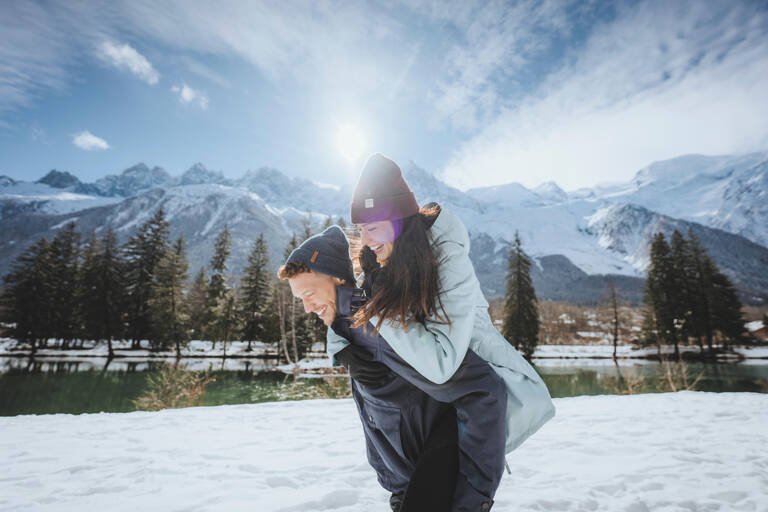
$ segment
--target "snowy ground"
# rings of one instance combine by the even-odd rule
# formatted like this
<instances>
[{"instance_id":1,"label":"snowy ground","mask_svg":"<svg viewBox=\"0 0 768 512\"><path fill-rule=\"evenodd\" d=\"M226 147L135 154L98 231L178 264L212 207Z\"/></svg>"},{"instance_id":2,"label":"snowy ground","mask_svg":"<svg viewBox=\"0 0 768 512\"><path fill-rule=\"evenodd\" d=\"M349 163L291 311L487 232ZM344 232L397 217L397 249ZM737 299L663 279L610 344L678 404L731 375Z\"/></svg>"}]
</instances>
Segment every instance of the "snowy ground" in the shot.
<instances>
[{"instance_id":1,"label":"snowy ground","mask_svg":"<svg viewBox=\"0 0 768 512\"><path fill-rule=\"evenodd\" d=\"M365 459L362 431L351 400L315 400L115 414L56 415L0 417L0 510L89 511L163 510L168 511L327 511L362 512L387 510L387 493L380 488ZM542 510L573 511L768 511L768 395L745 393L722 394L685 392L670 394L556 398L557 416L508 458L512 474L503 476L493 511Z\"/></svg>"}]
</instances>

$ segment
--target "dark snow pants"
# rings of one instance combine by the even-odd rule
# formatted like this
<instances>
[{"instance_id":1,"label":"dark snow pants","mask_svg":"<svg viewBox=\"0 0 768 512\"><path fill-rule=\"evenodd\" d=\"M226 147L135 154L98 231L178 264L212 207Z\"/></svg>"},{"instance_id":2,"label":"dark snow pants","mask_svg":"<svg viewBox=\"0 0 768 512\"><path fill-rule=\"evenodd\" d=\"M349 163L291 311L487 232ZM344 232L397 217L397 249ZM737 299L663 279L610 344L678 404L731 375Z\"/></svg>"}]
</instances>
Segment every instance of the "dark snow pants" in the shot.
<instances>
[{"instance_id":1,"label":"dark snow pants","mask_svg":"<svg viewBox=\"0 0 768 512\"><path fill-rule=\"evenodd\" d=\"M420 455L399 509L394 509L398 512L422 512L426 511L445 512L451 511L458 470L458 424L455 409L451 408L444 413L432 430L423 451Z\"/></svg>"}]
</instances>

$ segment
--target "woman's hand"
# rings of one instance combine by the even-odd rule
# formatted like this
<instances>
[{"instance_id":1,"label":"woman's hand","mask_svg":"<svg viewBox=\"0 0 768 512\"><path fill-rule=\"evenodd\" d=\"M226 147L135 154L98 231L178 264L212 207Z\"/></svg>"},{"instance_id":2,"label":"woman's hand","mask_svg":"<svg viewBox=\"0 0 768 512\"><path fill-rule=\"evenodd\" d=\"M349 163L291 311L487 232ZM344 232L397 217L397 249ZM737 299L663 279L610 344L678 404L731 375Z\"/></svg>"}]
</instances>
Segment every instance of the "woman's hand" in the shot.
<instances>
[{"instance_id":1,"label":"woman's hand","mask_svg":"<svg viewBox=\"0 0 768 512\"><path fill-rule=\"evenodd\" d=\"M362 248L360 255L360 264L364 274L364 280L362 284L362 287L369 299L374 295L374 283L381 268L374 251L367 245Z\"/></svg>"}]
</instances>

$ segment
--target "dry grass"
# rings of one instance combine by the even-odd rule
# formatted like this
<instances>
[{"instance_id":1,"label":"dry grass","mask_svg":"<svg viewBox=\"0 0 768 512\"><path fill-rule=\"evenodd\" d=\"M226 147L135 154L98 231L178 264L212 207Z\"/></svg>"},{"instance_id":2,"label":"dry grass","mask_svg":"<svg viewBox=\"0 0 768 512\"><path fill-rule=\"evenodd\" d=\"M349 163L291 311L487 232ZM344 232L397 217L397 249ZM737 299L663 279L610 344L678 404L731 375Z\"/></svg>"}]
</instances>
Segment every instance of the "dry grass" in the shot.
<instances>
[{"instance_id":1,"label":"dry grass","mask_svg":"<svg viewBox=\"0 0 768 512\"><path fill-rule=\"evenodd\" d=\"M133 401L135 407L140 410L153 411L171 408L178 408L202 405L205 393L205 385L216 380L206 373L188 371L177 364L165 364L159 372L149 376L147 389L139 398Z\"/></svg>"},{"instance_id":2,"label":"dry grass","mask_svg":"<svg viewBox=\"0 0 768 512\"><path fill-rule=\"evenodd\" d=\"M661 361L663 377L659 385L661 391L674 392L684 390L694 390L696 385L703 376L702 372L693 378L688 375L688 368L681 358L674 362L667 357L662 356Z\"/></svg>"},{"instance_id":3,"label":"dry grass","mask_svg":"<svg viewBox=\"0 0 768 512\"><path fill-rule=\"evenodd\" d=\"M646 377L641 373L637 371L635 366L631 367L621 367L616 364L617 376L613 377L606 377L601 380L602 385L609 394L630 395L644 393L648 391L649 383Z\"/></svg>"}]
</instances>

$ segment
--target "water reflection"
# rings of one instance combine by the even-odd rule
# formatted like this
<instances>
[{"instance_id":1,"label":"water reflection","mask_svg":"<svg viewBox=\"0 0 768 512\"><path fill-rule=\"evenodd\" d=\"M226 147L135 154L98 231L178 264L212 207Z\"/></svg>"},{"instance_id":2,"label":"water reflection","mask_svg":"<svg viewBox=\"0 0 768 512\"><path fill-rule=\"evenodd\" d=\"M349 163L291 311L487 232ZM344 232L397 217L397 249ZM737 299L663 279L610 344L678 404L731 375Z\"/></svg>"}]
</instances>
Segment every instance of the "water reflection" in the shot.
<instances>
[{"instance_id":1,"label":"water reflection","mask_svg":"<svg viewBox=\"0 0 768 512\"><path fill-rule=\"evenodd\" d=\"M35 358L0 358L0 415L60 413L123 412L135 411L133 401L145 391L148 377L158 371L162 364L174 359L132 360L123 357L108 362L103 358ZM204 405L237 404L315 398L340 398L349 396L349 382L346 376L303 378L274 371L277 360L200 358L181 360L188 370L212 372L216 379L206 387ZM611 360L534 360L553 397L627 393L628 383L643 384L633 392L665 391L663 367L658 362L643 360L623 360L617 365ZM743 391L768 393L768 360L758 361L742 364L719 364L685 363L685 370L691 383L698 376L694 389L702 391Z\"/></svg>"}]
</instances>

